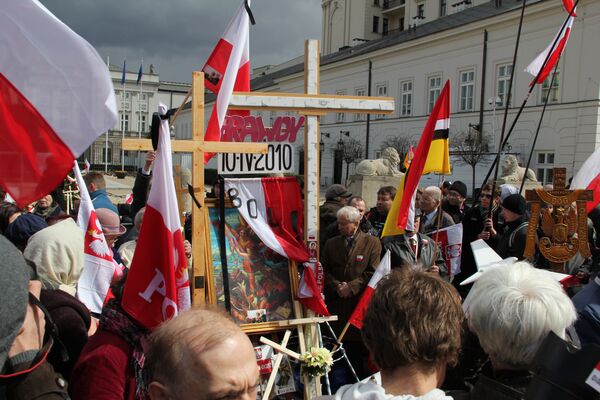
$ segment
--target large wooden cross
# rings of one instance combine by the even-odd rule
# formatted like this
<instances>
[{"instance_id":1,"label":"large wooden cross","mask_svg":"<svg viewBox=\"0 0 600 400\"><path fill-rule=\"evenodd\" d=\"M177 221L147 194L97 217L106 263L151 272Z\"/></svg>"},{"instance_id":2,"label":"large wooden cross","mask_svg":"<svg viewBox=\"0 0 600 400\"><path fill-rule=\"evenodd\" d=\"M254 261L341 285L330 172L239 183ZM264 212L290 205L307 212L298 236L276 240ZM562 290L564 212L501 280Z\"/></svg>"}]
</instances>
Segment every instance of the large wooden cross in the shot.
<instances>
[{"instance_id":1,"label":"large wooden cross","mask_svg":"<svg viewBox=\"0 0 600 400\"><path fill-rule=\"evenodd\" d=\"M208 234L208 214L204 202L205 197L204 190L204 153L261 153L266 154L268 150L267 144L263 143L204 142L204 74L200 72L193 72L192 83L192 140L171 140L172 152L181 152L192 153L192 186L197 199L200 205L200 210L194 203L192 215L192 234L193 274L191 282L193 289L193 300L195 304L205 304L205 288L206 256L207 252L205 239ZM150 139L123 139L123 150L151 151L153 146Z\"/></svg>"}]
</instances>

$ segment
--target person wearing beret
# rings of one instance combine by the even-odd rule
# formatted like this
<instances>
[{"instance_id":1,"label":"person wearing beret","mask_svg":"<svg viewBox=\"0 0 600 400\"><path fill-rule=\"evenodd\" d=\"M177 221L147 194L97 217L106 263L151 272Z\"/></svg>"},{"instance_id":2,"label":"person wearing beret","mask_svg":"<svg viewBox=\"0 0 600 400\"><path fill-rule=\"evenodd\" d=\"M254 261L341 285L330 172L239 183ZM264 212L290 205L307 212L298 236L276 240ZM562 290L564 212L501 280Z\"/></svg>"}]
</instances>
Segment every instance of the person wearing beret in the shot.
<instances>
[{"instance_id":1,"label":"person wearing beret","mask_svg":"<svg viewBox=\"0 0 600 400\"><path fill-rule=\"evenodd\" d=\"M526 205L526 200L519 194L512 194L505 198L502 203L502 212L506 225L505 230L498 240L496 251L502 258L515 257L522 261L527 238L528 224ZM493 236L497 232L491 232Z\"/></svg>"}]
</instances>

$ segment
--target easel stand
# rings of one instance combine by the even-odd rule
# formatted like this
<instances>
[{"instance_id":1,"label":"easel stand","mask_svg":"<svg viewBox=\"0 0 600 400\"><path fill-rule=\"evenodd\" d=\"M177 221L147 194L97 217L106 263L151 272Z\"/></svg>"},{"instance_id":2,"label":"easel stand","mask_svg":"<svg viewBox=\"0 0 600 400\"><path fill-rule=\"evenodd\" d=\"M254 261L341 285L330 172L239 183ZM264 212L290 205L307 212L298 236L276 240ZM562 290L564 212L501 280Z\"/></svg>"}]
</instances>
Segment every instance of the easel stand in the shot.
<instances>
[{"instance_id":1,"label":"easel stand","mask_svg":"<svg viewBox=\"0 0 600 400\"><path fill-rule=\"evenodd\" d=\"M342 356L339 360L342 358L345 360L352 374L356 381L356 383L360 381L349 359L341 342L343 335L346 331L350 324L347 324L339 339L336 335L329 322L325 322L333 338L337 344L335 346L332 352L341 351ZM338 360L334 359L334 363Z\"/></svg>"}]
</instances>

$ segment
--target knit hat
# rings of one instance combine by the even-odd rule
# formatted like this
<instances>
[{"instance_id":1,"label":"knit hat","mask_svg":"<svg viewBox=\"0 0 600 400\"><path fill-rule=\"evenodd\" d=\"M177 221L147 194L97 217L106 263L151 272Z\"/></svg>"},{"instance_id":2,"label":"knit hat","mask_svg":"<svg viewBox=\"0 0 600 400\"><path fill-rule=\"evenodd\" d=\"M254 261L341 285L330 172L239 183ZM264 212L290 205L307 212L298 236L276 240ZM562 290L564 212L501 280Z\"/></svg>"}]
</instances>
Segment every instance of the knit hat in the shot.
<instances>
[{"instance_id":1,"label":"knit hat","mask_svg":"<svg viewBox=\"0 0 600 400\"><path fill-rule=\"evenodd\" d=\"M450 191L455 191L459 193L463 198L467 198L467 188L466 184L461 181L456 181L450 185L449 190Z\"/></svg>"},{"instance_id":2,"label":"knit hat","mask_svg":"<svg viewBox=\"0 0 600 400\"><path fill-rule=\"evenodd\" d=\"M521 215L525 215L527 206L526 201L520 194L512 194L505 198L502 203L502 207L516 214Z\"/></svg>"},{"instance_id":3,"label":"knit hat","mask_svg":"<svg viewBox=\"0 0 600 400\"><path fill-rule=\"evenodd\" d=\"M109 209L105 208L100 208L96 210L96 214L102 228L105 237L114 237L122 235L126 232L126 228L122 225L120 223L119 215L113 211Z\"/></svg>"},{"instance_id":4,"label":"knit hat","mask_svg":"<svg viewBox=\"0 0 600 400\"><path fill-rule=\"evenodd\" d=\"M41 217L37 215L29 213L26 213L19 216L11 223L6 227L5 236L16 246L22 249L26 246L30 237L41 230L48 227L47 222Z\"/></svg>"},{"instance_id":5,"label":"knit hat","mask_svg":"<svg viewBox=\"0 0 600 400\"><path fill-rule=\"evenodd\" d=\"M340 184L332 184L326 191L326 199L329 200L335 199L336 197L340 197L347 198L352 196L352 193L348 191L346 187Z\"/></svg>"},{"instance_id":6,"label":"knit hat","mask_svg":"<svg viewBox=\"0 0 600 400\"><path fill-rule=\"evenodd\" d=\"M28 267L22 255L9 240L0 235L0 291L2 294L2 300L0 304L0 371L3 370L10 349L24 322L28 300L28 282L29 280L27 271Z\"/></svg>"}]
</instances>

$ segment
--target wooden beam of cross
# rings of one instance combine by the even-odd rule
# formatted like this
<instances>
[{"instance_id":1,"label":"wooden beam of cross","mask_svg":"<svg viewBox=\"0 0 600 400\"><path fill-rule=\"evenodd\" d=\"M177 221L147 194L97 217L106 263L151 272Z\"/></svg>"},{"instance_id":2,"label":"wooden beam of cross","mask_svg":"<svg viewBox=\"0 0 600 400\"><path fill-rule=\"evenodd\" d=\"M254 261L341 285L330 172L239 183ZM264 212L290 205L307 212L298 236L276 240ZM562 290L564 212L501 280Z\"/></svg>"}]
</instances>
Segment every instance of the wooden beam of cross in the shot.
<instances>
[{"instance_id":1,"label":"wooden beam of cross","mask_svg":"<svg viewBox=\"0 0 600 400\"><path fill-rule=\"evenodd\" d=\"M320 117L332 112L371 114L391 114L394 110L394 99L387 97L346 96L320 94L320 69L319 44L317 40L306 40L305 45L304 75L305 87L305 94L296 93L234 92L229 106L230 110L261 110L290 111L305 115L304 144L304 164L305 168L304 185L304 212L305 240L308 249L312 249L310 262L316 262L318 258L319 198L319 163ZM304 335L302 325L298 326L300 349L303 353L306 349L306 341L312 346L318 346L316 323L309 327L309 335ZM305 398L312 398L318 395L314 382L306 386ZM297 319L301 317L302 311L296 301L294 307ZM315 315L311 312L307 312L308 318Z\"/></svg>"},{"instance_id":2,"label":"wooden beam of cross","mask_svg":"<svg viewBox=\"0 0 600 400\"><path fill-rule=\"evenodd\" d=\"M267 154L269 145L261 143L204 142L204 74L200 72L193 72L192 79L192 140L171 140L172 151L192 153L192 185L201 209L194 204L192 213L193 271L191 283L193 287L193 303L198 304L204 304L205 300L206 244L205 240L207 233L208 214L204 202L205 197L204 190L204 153L256 153ZM152 150L152 144L150 139L124 139L122 145L124 150L131 150L148 151Z\"/></svg>"}]
</instances>

